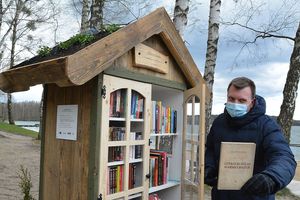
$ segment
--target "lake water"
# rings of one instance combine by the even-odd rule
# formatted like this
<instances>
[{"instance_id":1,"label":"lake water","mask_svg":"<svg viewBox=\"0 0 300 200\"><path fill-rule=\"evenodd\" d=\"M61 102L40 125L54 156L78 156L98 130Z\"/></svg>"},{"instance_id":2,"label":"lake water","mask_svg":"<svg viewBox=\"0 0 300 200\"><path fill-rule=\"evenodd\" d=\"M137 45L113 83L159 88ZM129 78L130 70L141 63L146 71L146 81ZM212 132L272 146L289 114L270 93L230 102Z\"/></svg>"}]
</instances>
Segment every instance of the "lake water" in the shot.
<instances>
[{"instance_id":1,"label":"lake water","mask_svg":"<svg viewBox=\"0 0 300 200\"><path fill-rule=\"evenodd\" d=\"M26 125L32 126L38 124L38 125L41 123L38 121L15 121L15 124L22 127L26 129L32 130L38 132L39 132L39 125L38 127L26 127Z\"/></svg>"},{"instance_id":2,"label":"lake water","mask_svg":"<svg viewBox=\"0 0 300 200\"><path fill-rule=\"evenodd\" d=\"M294 144L300 145L300 126L292 126L291 135L291 142L289 143ZM32 125L39 124L39 121L15 121L16 125ZM291 146L291 150L293 151L296 160L300 161L300 147L295 147ZM24 128L38 132L39 131L39 127L24 127Z\"/></svg>"},{"instance_id":3,"label":"lake water","mask_svg":"<svg viewBox=\"0 0 300 200\"><path fill-rule=\"evenodd\" d=\"M300 145L300 126L292 126L291 134L290 143L293 144ZM295 147L291 146L291 150L292 150L295 156L295 159L298 161L300 161L300 147Z\"/></svg>"}]
</instances>

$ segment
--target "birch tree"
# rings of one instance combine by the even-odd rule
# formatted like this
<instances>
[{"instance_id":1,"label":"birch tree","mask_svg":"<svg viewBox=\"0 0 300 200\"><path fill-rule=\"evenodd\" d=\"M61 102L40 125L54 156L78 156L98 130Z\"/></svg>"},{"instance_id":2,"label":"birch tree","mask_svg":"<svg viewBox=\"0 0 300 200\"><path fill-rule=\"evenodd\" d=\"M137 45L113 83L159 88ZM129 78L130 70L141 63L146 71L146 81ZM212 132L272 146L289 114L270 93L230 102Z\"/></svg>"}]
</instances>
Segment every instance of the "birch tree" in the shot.
<instances>
[{"instance_id":1,"label":"birch tree","mask_svg":"<svg viewBox=\"0 0 300 200\"><path fill-rule=\"evenodd\" d=\"M283 92L283 99L280 110L280 113L277 119L278 122L282 129L287 140L290 141L291 127L293 123L293 118L296 105L295 106L296 101L300 75L300 23L299 21L298 27L294 41L294 46L292 54L290 58L290 62L289 69L287 75L286 81Z\"/></svg>"},{"instance_id":2,"label":"birch tree","mask_svg":"<svg viewBox=\"0 0 300 200\"><path fill-rule=\"evenodd\" d=\"M90 27L91 28L93 29L94 28L99 31L102 30L103 26L103 11L105 0L92 0L91 10Z\"/></svg>"},{"instance_id":3,"label":"birch tree","mask_svg":"<svg viewBox=\"0 0 300 200\"><path fill-rule=\"evenodd\" d=\"M89 28L89 18L88 20L89 14L89 0L83 0L82 5L81 23L80 32L83 33L87 32Z\"/></svg>"},{"instance_id":4,"label":"birch tree","mask_svg":"<svg viewBox=\"0 0 300 200\"><path fill-rule=\"evenodd\" d=\"M174 15L173 22L176 28L176 29L182 37L183 39L184 35L184 30L187 24L188 20L187 15L188 15L189 7L190 0L176 0L174 10Z\"/></svg>"},{"instance_id":5,"label":"birch tree","mask_svg":"<svg viewBox=\"0 0 300 200\"><path fill-rule=\"evenodd\" d=\"M211 117L212 105L213 95L212 91L213 91L214 78L215 70L217 55L218 44L219 34L220 14L221 0L211 0L210 3L209 19L208 28L208 38L207 42L206 59L205 65L204 78L208 87L210 91L210 97L208 101L206 103L206 134L208 134L209 129L211 122Z\"/></svg>"}]
</instances>

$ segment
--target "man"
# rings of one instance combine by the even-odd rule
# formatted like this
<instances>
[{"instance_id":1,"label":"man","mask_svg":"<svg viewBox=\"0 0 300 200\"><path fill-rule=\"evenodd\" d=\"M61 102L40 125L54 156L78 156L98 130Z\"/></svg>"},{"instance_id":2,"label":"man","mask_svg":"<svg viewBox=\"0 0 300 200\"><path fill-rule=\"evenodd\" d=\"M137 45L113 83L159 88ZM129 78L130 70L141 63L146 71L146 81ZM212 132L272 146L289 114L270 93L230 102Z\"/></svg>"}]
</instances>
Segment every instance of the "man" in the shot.
<instances>
[{"instance_id":1,"label":"man","mask_svg":"<svg viewBox=\"0 0 300 200\"><path fill-rule=\"evenodd\" d=\"M296 166L293 153L291 151L288 144L284 138L282 131L275 121L265 114L266 109L265 100L261 97L255 94L255 85L253 81L244 77L239 77L232 80L227 89L227 102L225 105L224 113L218 116L213 123L207 138L205 157L205 183L212 186L212 200L274 200L276 192L286 186L292 179L294 175ZM217 190L217 182L220 152L220 146L221 142L251 142L256 143L256 150L253 176L242 186L241 190Z\"/></svg>"}]
</instances>

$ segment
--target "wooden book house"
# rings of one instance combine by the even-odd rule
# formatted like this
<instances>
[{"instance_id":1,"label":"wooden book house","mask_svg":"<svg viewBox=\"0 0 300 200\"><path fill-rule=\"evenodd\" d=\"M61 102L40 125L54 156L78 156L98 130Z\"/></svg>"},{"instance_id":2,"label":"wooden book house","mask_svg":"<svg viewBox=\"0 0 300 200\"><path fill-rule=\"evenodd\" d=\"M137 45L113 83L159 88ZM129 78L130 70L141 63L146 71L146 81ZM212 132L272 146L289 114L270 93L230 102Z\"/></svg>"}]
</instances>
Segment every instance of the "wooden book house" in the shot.
<instances>
[{"instance_id":1,"label":"wooden book house","mask_svg":"<svg viewBox=\"0 0 300 200\"><path fill-rule=\"evenodd\" d=\"M37 84L44 84L45 97L42 130L40 174L40 200L51 200L142 199L155 199L158 195L161 200L203 199L204 185L203 181L204 159L205 99L209 93L201 75L189 52L165 10L161 8L123 28L70 55L11 69L0 74L0 88L6 92L24 91Z\"/></svg>"}]
</instances>

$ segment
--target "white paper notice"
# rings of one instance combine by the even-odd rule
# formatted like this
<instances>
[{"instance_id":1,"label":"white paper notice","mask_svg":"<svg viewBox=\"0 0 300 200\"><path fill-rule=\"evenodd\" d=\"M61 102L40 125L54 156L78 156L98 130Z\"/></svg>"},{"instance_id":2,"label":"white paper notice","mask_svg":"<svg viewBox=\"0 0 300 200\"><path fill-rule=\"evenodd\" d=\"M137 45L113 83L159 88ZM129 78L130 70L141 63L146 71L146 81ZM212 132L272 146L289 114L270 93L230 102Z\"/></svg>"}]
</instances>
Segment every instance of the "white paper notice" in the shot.
<instances>
[{"instance_id":1,"label":"white paper notice","mask_svg":"<svg viewBox=\"0 0 300 200\"><path fill-rule=\"evenodd\" d=\"M77 125L78 109L78 105L58 105L57 108L57 114L56 133L56 138L58 139L73 140L77 140Z\"/></svg>"}]
</instances>

